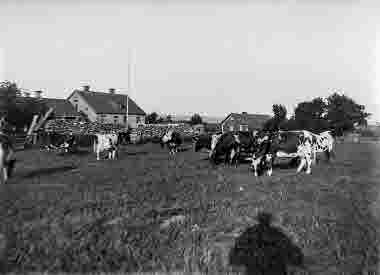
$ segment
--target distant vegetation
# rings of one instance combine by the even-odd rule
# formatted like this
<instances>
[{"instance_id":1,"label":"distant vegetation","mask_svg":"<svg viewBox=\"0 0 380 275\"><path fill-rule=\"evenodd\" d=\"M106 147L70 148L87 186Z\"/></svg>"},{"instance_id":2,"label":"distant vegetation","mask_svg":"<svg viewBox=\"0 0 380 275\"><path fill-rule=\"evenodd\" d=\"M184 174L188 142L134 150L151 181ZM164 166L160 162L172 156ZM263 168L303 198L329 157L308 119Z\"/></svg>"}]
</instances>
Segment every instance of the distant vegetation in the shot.
<instances>
[{"instance_id":1,"label":"distant vegetation","mask_svg":"<svg viewBox=\"0 0 380 275\"><path fill-rule=\"evenodd\" d=\"M371 115L365 111L365 107L357 103L352 99L344 95L340 95L335 92L324 101L320 96L312 100L299 103L294 110L294 115L288 119L285 106L276 104L272 105L273 117L264 124L264 129L269 130L276 130L280 129L285 130L290 130L303 129L312 131L317 133L327 130L333 130L336 135L341 136L346 132L353 131L357 125L366 126L367 124L367 118Z\"/></svg>"},{"instance_id":2,"label":"distant vegetation","mask_svg":"<svg viewBox=\"0 0 380 275\"><path fill-rule=\"evenodd\" d=\"M9 126L13 126L19 129L23 129L24 126L30 124L35 114L39 114L43 113L47 111L47 106L43 103L37 99L33 98L28 98L28 100L20 100L21 92L17 85L8 81L3 81L5 82L0 82L0 110L1 116L5 116Z\"/></svg>"}]
</instances>

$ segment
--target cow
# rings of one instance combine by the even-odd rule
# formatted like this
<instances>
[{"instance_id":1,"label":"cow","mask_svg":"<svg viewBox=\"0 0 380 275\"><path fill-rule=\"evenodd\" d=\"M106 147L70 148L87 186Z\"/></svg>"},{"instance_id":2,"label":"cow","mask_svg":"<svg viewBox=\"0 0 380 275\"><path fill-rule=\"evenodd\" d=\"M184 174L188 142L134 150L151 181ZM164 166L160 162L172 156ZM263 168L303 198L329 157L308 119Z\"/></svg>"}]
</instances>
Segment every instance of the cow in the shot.
<instances>
[{"instance_id":1,"label":"cow","mask_svg":"<svg viewBox=\"0 0 380 275\"><path fill-rule=\"evenodd\" d=\"M331 156L335 155L333 150L334 144L334 139L331 133L331 131L325 131L319 134L316 134L306 130L296 130L294 131L289 131L287 132L298 133L302 133L310 139L312 144L312 153L313 151L312 161L313 163L317 163L316 153L325 153L327 161L330 161ZM285 131L279 131L280 133Z\"/></svg>"},{"instance_id":2,"label":"cow","mask_svg":"<svg viewBox=\"0 0 380 275\"><path fill-rule=\"evenodd\" d=\"M194 138L195 142L194 150L197 152L203 148L205 148L209 150L209 157L210 159L215 147L218 140L222 134L221 133L217 133L217 134L210 135L206 134L202 135L199 136Z\"/></svg>"},{"instance_id":3,"label":"cow","mask_svg":"<svg viewBox=\"0 0 380 275\"><path fill-rule=\"evenodd\" d=\"M319 153L325 153L327 161L330 161L331 156L334 156L335 153L334 153L333 149L335 141L331 133L331 131L325 131L317 135L315 134L314 133L313 146L313 162L316 163L317 161L316 154Z\"/></svg>"},{"instance_id":4,"label":"cow","mask_svg":"<svg viewBox=\"0 0 380 275\"><path fill-rule=\"evenodd\" d=\"M165 144L166 144L169 149L169 154L176 154L174 153L178 152L178 148L180 147L183 142L182 138L179 132L178 132L171 129L164 133L160 140L160 144L163 149Z\"/></svg>"},{"instance_id":5,"label":"cow","mask_svg":"<svg viewBox=\"0 0 380 275\"><path fill-rule=\"evenodd\" d=\"M225 158L225 163L230 163L231 165L235 161L236 166L237 164L237 157L239 153L240 148L240 144L239 137L238 135L232 132L226 132L219 137L217 138L214 150L213 149L210 155L210 159L211 163L216 164L217 164L220 157L224 156Z\"/></svg>"},{"instance_id":6,"label":"cow","mask_svg":"<svg viewBox=\"0 0 380 275\"><path fill-rule=\"evenodd\" d=\"M253 154L251 166L256 176L257 176L260 168L266 170L268 176L272 176L273 164L277 157L298 158L301 160L297 169L297 173L301 172L306 164L306 173L311 174L311 167L313 152L313 139L316 139L311 132L303 130L304 131L281 131L270 134L261 142L259 150Z\"/></svg>"},{"instance_id":7,"label":"cow","mask_svg":"<svg viewBox=\"0 0 380 275\"><path fill-rule=\"evenodd\" d=\"M257 149L258 145L259 137L255 134L251 132L240 131L236 132L228 132L223 135L223 137L228 136L231 138L227 139L223 138L223 143L235 141L234 142L233 150L227 149L228 152L224 153L229 154L230 157L234 156L229 160L231 161L235 160L237 165L239 160L245 155L250 155ZM216 137L215 138L214 150L218 145L226 148L224 150L229 146L225 147L220 143L222 139L221 140L222 135ZM213 155L215 150L210 151L210 159Z\"/></svg>"},{"instance_id":8,"label":"cow","mask_svg":"<svg viewBox=\"0 0 380 275\"><path fill-rule=\"evenodd\" d=\"M0 182L6 183L9 178L11 177L13 169L14 169L15 162L14 155L14 147L12 142L8 136L1 131L0 132L0 173L2 173L2 178L0 178Z\"/></svg>"},{"instance_id":9,"label":"cow","mask_svg":"<svg viewBox=\"0 0 380 275\"><path fill-rule=\"evenodd\" d=\"M97 156L97 160L100 160L100 153L104 151L108 151L108 159L115 159L118 147L118 135L114 133L110 133L106 134L96 134L94 140L94 152L95 152Z\"/></svg>"}]
</instances>

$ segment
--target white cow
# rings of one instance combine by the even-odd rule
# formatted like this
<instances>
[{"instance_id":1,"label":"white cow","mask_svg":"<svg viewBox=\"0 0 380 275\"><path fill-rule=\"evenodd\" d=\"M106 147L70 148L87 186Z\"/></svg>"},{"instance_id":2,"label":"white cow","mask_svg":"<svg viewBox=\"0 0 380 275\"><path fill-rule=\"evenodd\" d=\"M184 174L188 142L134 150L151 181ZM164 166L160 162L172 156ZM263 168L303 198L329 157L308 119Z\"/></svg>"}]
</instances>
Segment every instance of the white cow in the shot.
<instances>
[{"instance_id":1,"label":"white cow","mask_svg":"<svg viewBox=\"0 0 380 275\"><path fill-rule=\"evenodd\" d=\"M97 156L97 160L100 160L100 153L107 150L108 152L108 159L115 159L116 157L117 148L118 144L118 135L116 134L98 134L94 135L96 136L94 143L94 152L95 152Z\"/></svg>"}]
</instances>

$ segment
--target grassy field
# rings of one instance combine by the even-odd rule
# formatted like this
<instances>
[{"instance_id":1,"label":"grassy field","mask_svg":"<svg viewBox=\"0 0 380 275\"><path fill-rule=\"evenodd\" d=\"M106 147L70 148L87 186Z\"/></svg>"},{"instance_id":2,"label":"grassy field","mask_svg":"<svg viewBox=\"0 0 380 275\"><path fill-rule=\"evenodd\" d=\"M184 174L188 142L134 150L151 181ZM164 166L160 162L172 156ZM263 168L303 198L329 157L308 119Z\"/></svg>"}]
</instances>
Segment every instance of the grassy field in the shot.
<instances>
[{"instance_id":1,"label":"grassy field","mask_svg":"<svg viewBox=\"0 0 380 275\"><path fill-rule=\"evenodd\" d=\"M206 159L207 154L187 151L172 156L155 144L146 144L139 146L129 146L122 149L118 160L112 161L106 160L96 161L94 154L83 153L64 157L52 152L43 152L32 150L17 153L18 161L14 176L7 185L0 186L0 231L7 239L7 247L2 258L4 271L13 272L31 271L36 272L162 272L183 271L208 273L239 271L229 268L226 256L235 236L248 225L255 223L254 218L258 210L264 209L273 213L279 226L292 237L303 250L307 259L307 270L294 270L295 274L377 274L378 250L378 230L380 223L379 167L380 146L375 144L338 144L336 150L337 157L330 165L323 161L314 167L312 175L295 175L295 169L275 169L272 177L255 178L244 163L237 168L222 166L213 168ZM161 225L174 215L183 215L182 220L165 227Z\"/></svg>"}]
</instances>

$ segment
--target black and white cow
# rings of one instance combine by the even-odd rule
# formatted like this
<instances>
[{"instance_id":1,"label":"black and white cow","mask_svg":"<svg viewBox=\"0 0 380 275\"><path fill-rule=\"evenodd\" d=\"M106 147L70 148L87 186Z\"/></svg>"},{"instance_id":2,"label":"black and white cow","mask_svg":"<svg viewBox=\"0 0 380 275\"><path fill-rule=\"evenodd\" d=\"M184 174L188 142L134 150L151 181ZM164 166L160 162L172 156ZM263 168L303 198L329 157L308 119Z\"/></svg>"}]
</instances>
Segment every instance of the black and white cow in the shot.
<instances>
[{"instance_id":1,"label":"black and white cow","mask_svg":"<svg viewBox=\"0 0 380 275\"><path fill-rule=\"evenodd\" d=\"M273 164L276 158L299 158L300 162L296 172L300 173L306 164L306 173L311 174L311 166L313 153L313 139L316 139L310 131L280 131L263 137L260 143L259 150L253 154L251 165L256 177L260 171L260 169L266 170L268 176L271 176L273 169Z\"/></svg>"},{"instance_id":2,"label":"black and white cow","mask_svg":"<svg viewBox=\"0 0 380 275\"><path fill-rule=\"evenodd\" d=\"M97 160L100 160L100 153L106 151L108 152L108 159L115 159L117 155L118 145L119 145L118 138L118 134L114 133L105 133L101 134L99 133L95 135L93 147L97 157Z\"/></svg>"},{"instance_id":3,"label":"black and white cow","mask_svg":"<svg viewBox=\"0 0 380 275\"><path fill-rule=\"evenodd\" d=\"M210 156L210 160L213 164L217 164L220 158L223 157L225 158L225 163L229 163L232 164L235 160L236 166L237 164L237 158L239 154L240 147L240 143L238 135L232 132L226 132L219 137L217 138L214 150L212 150Z\"/></svg>"},{"instance_id":4,"label":"black and white cow","mask_svg":"<svg viewBox=\"0 0 380 275\"><path fill-rule=\"evenodd\" d=\"M332 155L333 157L335 153L334 153L333 149L335 141L333 135L332 137L331 131L325 131L321 133L317 135L318 134L312 134L314 135L313 144L313 160L315 164L317 161L316 154L319 153L324 153L327 159L329 162Z\"/></svg>"},{"instance_id":5,"label":"black and white cow","mask_svg":"<svg viewBox=\"0 0 380 275\"><path fill-rule=\"evenodd\" d=\"M161 137L160 142L161 147L163 148L165 145L166 144L169 149L169 154L175 154L177 151L178 153L178 148L180 147L183 142L183 140L179 132L170 129Z\"/></svg>"},{"instance_id":6,"label":"black and white cow","mask_svg":"<svg viewBox=\"0 0 380 275\"><path fill-rule=\"evenodd\" d=\"M199 136L194 138L195 142L194 150L197 152L204 148L209 150L209 156L210 158L212 154L218 140L222 134L220 133L216 133L218 134L211 134L213 135L205 134L199 135Z\"/></svg>"}]
</instances>

